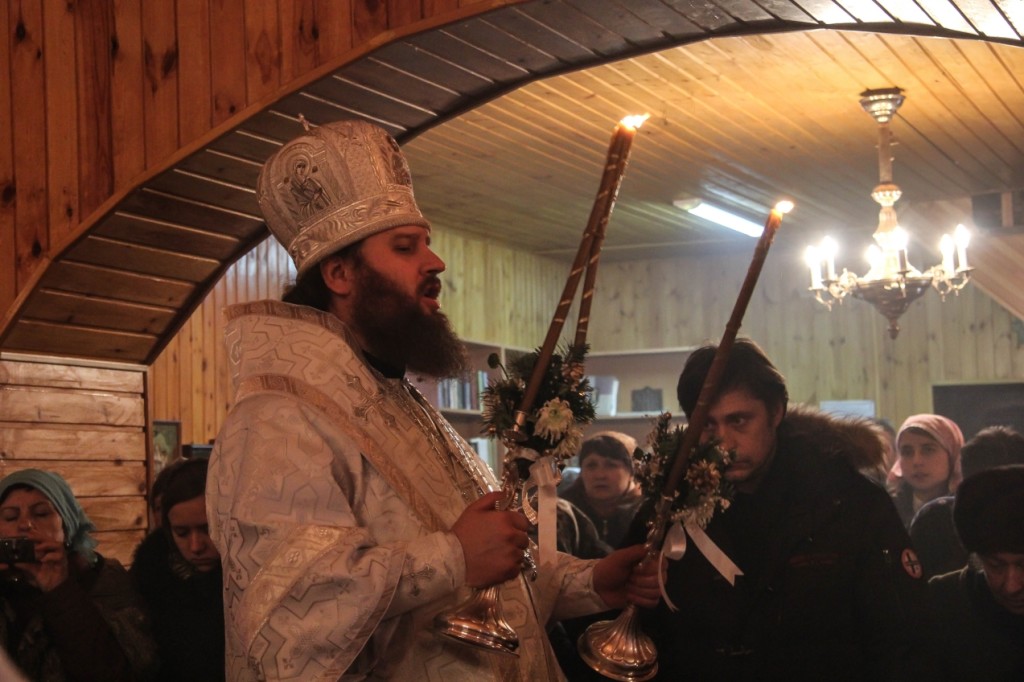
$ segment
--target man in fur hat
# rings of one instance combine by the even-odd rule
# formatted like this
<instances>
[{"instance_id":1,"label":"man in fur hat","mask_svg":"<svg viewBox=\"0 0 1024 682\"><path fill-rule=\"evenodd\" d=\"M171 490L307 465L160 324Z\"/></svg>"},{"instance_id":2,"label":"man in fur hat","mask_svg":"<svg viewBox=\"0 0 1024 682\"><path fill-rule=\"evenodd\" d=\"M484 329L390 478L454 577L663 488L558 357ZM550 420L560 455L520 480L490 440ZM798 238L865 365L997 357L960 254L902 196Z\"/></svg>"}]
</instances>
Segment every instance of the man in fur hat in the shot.
<instances>
[{"instance_id":1,"label":"man in fur hat","mask_svg":"<svg viewBox=\"0 0 1024 682\"><path fill-rule=\"evenodd\" d=\"M929 583L938 616L936 635L936 656L942 661L947 680L962 680L983 678L989 680L1024 680L1024 465L1011 465L986 470L966 478L957 490L953 507L954 525L963 545L972 555L972 561L961 570L933 578Z\"/></svg>"},{"instance_id":2,"label":"man in fur hat","mask_svg":"<svg viewBox=\"0 0 1024 682\"><path fill-rule=\"evenodd\" d=\"M866 421L842 421L805 408L788 408L788 392L784 378L754 342L740 338L734 345L709 412L704 439L716 438L734 457L724 476L735 485L736 496L728 510L715 515L706 533L742 572L731 585L693 541L680 560L669 563L666 593L679 610L674 613L662 604L652 615L649 631L656 635L661 667L658 680L911 679L925 676L926 591L914 553L887 492L857 472L881 463L882 442ZM678 384L678 399L688 418L693 412L717 347L710 344L695 351L687 360Z\"/></svg>"},{"instance_id":3,"label":"man in fur hat","mask_svg":"<svg viewBox=\"0 0 1024 682\"><path fill-rule=\"evenodd\" d=\"M650 605L657 599L657 575L636 569L644 548L622 550L596 562L561 555L531 584L521 574L528 527L522 514L496 510L495 478L463 440L404 377L406 370L441 377L459 374L463 348L440 310L442 260L430 249L430 227L414 201L408 167L395 141L382 128L356 120L320 126L281 147L262 168L256 194L270 230L289 252L298 270L297 282L282 302L262 301L230 307L227 339L237 400L219 434L211 459L207 499L211 534L224 561L227 676L228 681L374 679L421 680L549 680L562 678L542 627L548 621L625 605L627 599ZM436 635L432 619L464 602L471 589L499 585L504 613L520 639L519 657L488 653Z\"/></svg>"}]
</instances>

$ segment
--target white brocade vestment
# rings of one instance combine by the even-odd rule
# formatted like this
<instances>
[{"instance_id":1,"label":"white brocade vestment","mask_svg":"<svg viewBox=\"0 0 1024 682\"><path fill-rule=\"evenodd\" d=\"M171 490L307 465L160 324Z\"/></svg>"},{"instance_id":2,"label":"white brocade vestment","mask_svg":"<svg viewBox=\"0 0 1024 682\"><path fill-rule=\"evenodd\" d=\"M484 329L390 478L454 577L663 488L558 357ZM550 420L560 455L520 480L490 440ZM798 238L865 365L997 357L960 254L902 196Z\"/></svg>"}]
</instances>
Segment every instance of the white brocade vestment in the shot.
<instances>
[{"instance_id":1,"label":"white brocade vestment","mask_svg":"<svg viewBox=\"0 0 1024 682\"><path fill-rule=\"evenodd\" d=\"M228 308L227 342L237 399L217 438L211 458L207 500L211 534L224 564L227 675L230 682L257 680L502 680L541 681L562 679L543 628L546 622L600 611L607 607L592 591L592 563L563 555L532 584L520 577L501 586L504 615L520 637L519 658L484 652L437 636L431 623L435 615L462 602L471 591L465 585L462 547L450 529L469 501L497 485L491 472L405 379L387 379L368 366L343 323L333 316L305 307L263 300Z\"/></svg>"}]
</instances>

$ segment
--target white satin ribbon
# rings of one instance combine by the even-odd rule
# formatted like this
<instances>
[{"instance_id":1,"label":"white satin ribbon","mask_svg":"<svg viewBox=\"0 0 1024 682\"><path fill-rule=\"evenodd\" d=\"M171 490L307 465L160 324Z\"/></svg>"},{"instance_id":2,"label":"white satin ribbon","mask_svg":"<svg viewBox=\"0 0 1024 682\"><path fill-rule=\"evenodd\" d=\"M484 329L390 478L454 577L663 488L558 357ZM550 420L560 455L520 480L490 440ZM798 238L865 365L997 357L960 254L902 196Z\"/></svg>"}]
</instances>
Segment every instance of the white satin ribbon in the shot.
<instances>
[{"instance_id":1,"label":"white satin ribbon","mask_svg":"<svg viewBox=\"0 0 1024 682\"><path fill-rule=\"evenodd\" d=\"M557 497L556 488L559 478L555 471L553 456L545 455L531 465L530 470L530 479L532 483L536 484L538 492L538 564L544 566L554 564L557 550Z\"/></svg>"},{"instance_id":2,"label":"white satin ribbon","mask_svg":"<svg viewBox=\"0 0 1024 682\"><path fill-rule=\"evenodd\" d=\"M683 524L678 520L670 526L666 534L661 551L660 559L667 558L674 560L680 560L684 555L687 548L687 535L689 535L697 549L730 584L734 586L736 577L744 574L739 568L714 542L702 528L692 523ZM670 610L674 612L679 610L670 599L665 588L663 572L659 571L659 586L662 596Z\"/></svg>"}]
</instances>

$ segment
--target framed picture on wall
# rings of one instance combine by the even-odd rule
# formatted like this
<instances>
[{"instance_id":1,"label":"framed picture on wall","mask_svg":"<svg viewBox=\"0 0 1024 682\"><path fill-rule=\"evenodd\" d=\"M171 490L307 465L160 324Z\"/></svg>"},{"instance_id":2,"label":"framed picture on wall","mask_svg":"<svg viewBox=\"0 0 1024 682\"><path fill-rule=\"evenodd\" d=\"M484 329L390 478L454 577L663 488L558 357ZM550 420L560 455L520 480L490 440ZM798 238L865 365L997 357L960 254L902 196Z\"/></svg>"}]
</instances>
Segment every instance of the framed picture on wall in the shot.
<instances>
[{"instance_id":1,"label":"framed picture on wall","mask_svg":"<svg viewBox=\"0 0 1024 682\"><path fill-rule=\"evenodd\" d=\"M153 470L154 474L162 470L164 466L180 458L181 438L181 423L177 421L160 421L154 420L152 427Z\"/></svg>"}]
</instances>

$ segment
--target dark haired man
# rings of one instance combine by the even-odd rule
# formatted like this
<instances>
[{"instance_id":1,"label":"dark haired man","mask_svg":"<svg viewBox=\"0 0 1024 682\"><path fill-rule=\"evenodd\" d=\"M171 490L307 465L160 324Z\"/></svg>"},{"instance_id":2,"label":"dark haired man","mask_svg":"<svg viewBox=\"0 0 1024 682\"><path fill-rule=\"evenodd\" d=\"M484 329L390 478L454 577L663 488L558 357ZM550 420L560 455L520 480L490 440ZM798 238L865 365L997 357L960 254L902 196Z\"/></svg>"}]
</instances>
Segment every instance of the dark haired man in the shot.
<instances>
[{"instance_id":1,"label":"dark haired man","mask_svg":"<svg viewBox=\"0 0 1024 682\"><path fill-rule=\"evenodd\" d=\"M711 403L704 439L715 438L736 457L724 476L735 485L736 497L728 510L715 516L707 529L708 536L743 571L732 586L692 544L680 561L669 563L667 593L680 610L672 613L663 604L651 617L661 662L660 680L912 679L924 674L925 591L914 553L886 491L857 473L881 461L881 441L868 423L835 419L808 409L789 409L785 379L755 343L741 338L735 342L716 395ZM717 347L709 345L696 350L685 364L678 385L678 400L687 416L692 415Z\"/></svg>"},{"instance_id":2,"label":"dark haired man","mask_svg":"<svg viewBox=\"0 0 1024 682\"><path fill-rule=\"evenodd\" d=\"M1011 465L993 468L964 478L955 495L953 514L956 530L964 546L975 560L960 570L933 578L929 582L938 617L936 636L936 655L941 661L946 680L984 679L997 681L1024 680L1024 465Z\"/></svg>"},{"instance_id":3,"label":"dark haired man","mask_svg":"<svg viewBox=\"0 0 1024 682\"><path fill-rule=\"evenodd\" d=\"M542 626L549 620L623 606L627 597L643 604L657 599L657 578L648 569L633 571L644 550L638 546L589 563L560 554L531 586L520 574L528 527L523 514L496 510L495 477L404 377L405 370L450 377L461 369L461 347L439 307L443 261L430 249L430 227L414 201L408 168L395 141L382 128L360 121L344 121L318 127L281 147L262 168L256 194L271 232L286 247L298 268L298 283L283 302L262 301L229 308L227 337L237 400L215 443L207 495L211 534L224 560L227 679L233 682L282 679L545 680L562 678ZM471 588L498 585L506 616L520 638L519 658L484 652L435 635L433 617L462 603Z\"/></svg>"}]
</instances>

